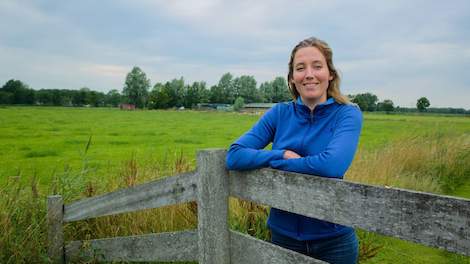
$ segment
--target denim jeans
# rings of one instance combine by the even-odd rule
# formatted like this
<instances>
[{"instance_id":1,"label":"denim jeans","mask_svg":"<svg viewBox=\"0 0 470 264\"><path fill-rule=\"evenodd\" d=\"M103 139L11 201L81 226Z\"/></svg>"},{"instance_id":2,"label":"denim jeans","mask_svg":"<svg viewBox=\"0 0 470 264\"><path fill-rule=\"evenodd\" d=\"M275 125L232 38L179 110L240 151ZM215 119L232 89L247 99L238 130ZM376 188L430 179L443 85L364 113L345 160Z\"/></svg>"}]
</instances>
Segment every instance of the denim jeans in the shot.
<instances>
[{"instance_id":1,"label":"denim jeans","mask_svg":"<svg viewBox=\"0 0 470 264\"><path fill-rule=\"evenodd\" d=\"M358 241L355 232L350 232L335 238L311 241L300 241L280 234L272 230L272 237L271 242L277 245L309 256L329 263L340 264L352 264L357 263L358 255Z\"/></svg>"}]
</instances>

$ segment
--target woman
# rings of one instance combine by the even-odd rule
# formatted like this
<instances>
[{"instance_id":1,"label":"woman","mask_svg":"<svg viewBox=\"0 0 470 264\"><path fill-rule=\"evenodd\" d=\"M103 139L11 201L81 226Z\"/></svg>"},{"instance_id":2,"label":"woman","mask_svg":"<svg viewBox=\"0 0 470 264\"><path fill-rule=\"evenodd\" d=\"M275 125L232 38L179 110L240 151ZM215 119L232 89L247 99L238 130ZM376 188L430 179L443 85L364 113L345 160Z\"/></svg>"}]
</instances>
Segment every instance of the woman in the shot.
<instances>
[{"instance_id":1,"label":"woman","mask_svg":"<svg viewBox=\"0 0 470 264\"><path fill-rule=\"evenodd\" d=\"M246 170L265 167L331 178L342 178L352 161L357 147L362 123L361 111L347 99L339 90L340 78L332 60L332 50L324 41L314 38L307 38L294 47L289 62L288 85L294 100L290 102L277 104L262 117L255 126L231 145L227 155L227 167L231 170ZM272 208L269 215L268 224L272 234L272 243L332 263L356 263L358 255L358 244L354 229L344 226ZM272 143L272 150L263 150L270 143Z\"/></svg>"}]
</instances>

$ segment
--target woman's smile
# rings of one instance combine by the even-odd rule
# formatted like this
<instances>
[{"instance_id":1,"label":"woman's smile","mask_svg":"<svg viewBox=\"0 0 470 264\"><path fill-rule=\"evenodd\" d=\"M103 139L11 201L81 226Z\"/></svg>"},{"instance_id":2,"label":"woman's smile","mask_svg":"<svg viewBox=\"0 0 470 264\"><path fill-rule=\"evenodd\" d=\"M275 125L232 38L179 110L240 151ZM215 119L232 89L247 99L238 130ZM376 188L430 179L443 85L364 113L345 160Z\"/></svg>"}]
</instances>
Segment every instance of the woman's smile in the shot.
<instances>
[{"instance_id":1,"label":"woman's smile","mask_svg":"<svg viewBox=\"0 0 470 264\"><path fill-rule=\"evenodd\" d=\"M318 104L325 102L327 98L327 90L329 85L329 81L333 78L330 73L324 55L315 47L306 47L298 50L294 58L294 68L292 81L290 80L298 92L302 100L309 108L313 109Z\"/></svg>"}]
</instances>

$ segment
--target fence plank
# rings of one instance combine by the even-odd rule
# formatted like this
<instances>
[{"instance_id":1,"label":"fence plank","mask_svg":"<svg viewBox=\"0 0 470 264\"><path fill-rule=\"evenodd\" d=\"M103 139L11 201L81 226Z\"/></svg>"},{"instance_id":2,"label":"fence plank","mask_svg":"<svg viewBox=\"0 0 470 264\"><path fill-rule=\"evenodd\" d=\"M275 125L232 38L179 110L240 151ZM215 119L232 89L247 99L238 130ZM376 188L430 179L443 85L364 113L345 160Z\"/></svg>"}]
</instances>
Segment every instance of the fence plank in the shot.
<instances>
[{"instance_id":1,"label":"fence plank","mask_svg":"<svg viewBox=\"0 0 470 264\"><path fill-rule=\"evenodd\" d=\"M197 175L194 171L150 182L142 185L120 190L102 195L81 200L66 206L65 209L64 221L67 222L75 221L102 216L147 209L191 201L196 200Z\"/></svg>"},{"instance_id":2,"label":"fence plank","mask_svg":"<svg viewBox=\"0 0 470 264\"><path fill-rule=\"evenodd\" d=\"M360 228L446 250L470 256L470 200L458 198L391 188L384 188L359 184L338 180L267 169L244 172L230 171L230 189L231 195L296 213L336 223Z\"/></svg>"},{"instance_id":3,"label":"fence plank","mask_svg":"<svg viewBox=\"0 0 470 264\"><path fill-rule=\"evenodd\" d=\"M197 159L199 179L198 186L198 231L199 263L208 264L230 264L230 235L228 225L228 207L229 185L228 173L225 167L225 150L205 150L197 152Z\"/></svg>"},{"instance_id":4,"label":"fence plank","mask_svg":"<svg viewBox=\"0 0 470 264\"><path fill-rule=\"evenodd\" d=\"M198 249L197 246L197 230L187 231L169 233L149 234L137 236L108 238L109 239L101 239L85 241L72 241L66 247L66 261L75 263L82 261L153 261L196 261Z\"/></svg>"},{"instance_id":5,"label":"fence plank","mask_svg":"<svg viewBox=\"0 0 470 264\"><path fill-rule=\"evenodd\" d=\"M315 259L299 253L278 246L252 237L251 236L234 231L230 231L231 251L231 264L292 264L303 263L308 264L312 263L316 264L327 263L320 260Z\"/></svg>"},{"instance_id":6,"label":"fence plank","mask_svg":"<svg viewBox=\"0 0 470 264\"><path fill-rule=\"evenodd\" d=\"M47 205L47 211L48 233L48 255L52 263L64 263L64 245L63 222L63 212L64 208L62 196L58 195L54 195L52 196L48 196Z\"/></svg>"}]
</instances>

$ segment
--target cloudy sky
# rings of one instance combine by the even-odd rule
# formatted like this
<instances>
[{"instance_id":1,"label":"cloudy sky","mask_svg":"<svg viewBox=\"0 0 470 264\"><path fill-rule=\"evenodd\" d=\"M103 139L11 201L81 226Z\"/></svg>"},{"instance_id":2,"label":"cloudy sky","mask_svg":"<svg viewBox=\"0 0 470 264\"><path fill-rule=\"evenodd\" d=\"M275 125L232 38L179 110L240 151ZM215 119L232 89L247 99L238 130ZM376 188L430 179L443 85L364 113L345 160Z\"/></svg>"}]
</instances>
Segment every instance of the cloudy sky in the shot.
<instances>
[{"instance_id":1,"label":"cloudy sky","mask_svg":"<svg viewBox=\"0 0 470 264\"><path fill-rule=\"evenodd\" d=\"M259 83L286 75L289 52L302 39L315 36L328 42L334 51L334 60L343 77L342 89L345 94L372 92L382 99L392 99L396 105L407 107L414 106L419 97L426 96L434 107L450 106L470 109L470 0L435 1L399 0L394 1L274 0L268 1L160 0L106 0L100 1L0 0L0 85L11 79L19 79L35 89L48 88L78 89L84 86L104 92L114 89L121 90L127 73L135 66L139 66L151 80L152 84L183 76L187 82L206 81L209 86L217 83L223 73L230 72L235 76L253 75Z\"/></svg>"}]
</instances>

